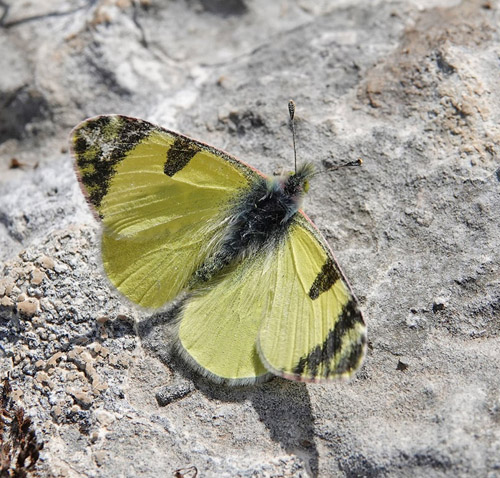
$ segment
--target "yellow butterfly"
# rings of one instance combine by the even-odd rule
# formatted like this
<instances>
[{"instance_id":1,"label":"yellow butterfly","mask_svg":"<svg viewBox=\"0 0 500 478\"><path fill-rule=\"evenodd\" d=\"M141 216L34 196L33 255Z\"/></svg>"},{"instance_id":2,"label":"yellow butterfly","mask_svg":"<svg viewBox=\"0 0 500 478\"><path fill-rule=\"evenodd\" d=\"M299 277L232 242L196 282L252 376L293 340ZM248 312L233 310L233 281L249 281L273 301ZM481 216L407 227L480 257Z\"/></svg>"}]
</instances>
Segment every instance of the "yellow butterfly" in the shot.
<instances>
[{"instance_id":1,"label":"yellow butterfly","mask_svg":"<svg viewBox=\"0 0 500 478\"><path fill-rule=\"evenodd\" d=\"M182 299L178 317L178 348L182 356L201 373L217 381L232 384L246 384L265 379L271 374L294 380L315 382L349 376L360 366L366 349L366 328L356 300L327 243L299 206L315 169L308 163L285 176L269 178L250 166L215 148L142 120L118 115L88 118L73 130L71 140L78 178L89 203L103 223L102 244L102 263L111 283L131 301L148 308L159 308L176 298Z\"/></svg>"}]
</instances>

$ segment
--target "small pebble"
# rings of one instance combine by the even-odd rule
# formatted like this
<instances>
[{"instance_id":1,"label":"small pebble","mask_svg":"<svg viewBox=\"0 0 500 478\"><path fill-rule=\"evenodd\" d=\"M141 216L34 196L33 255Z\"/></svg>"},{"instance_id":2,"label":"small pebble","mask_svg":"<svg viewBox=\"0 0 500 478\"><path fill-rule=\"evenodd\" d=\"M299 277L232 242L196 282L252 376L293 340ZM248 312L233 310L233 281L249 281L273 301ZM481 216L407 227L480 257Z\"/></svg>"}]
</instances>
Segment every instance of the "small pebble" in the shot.
<instances>
[{"instance_id":1,"label":"small pebble","mask_svg":"<svg viewBox=\"0 0 500 478\"><path fill-rule=\"evenodd\" d=\"M7 308L12 308L14 305L14 303L12 299L6 296L5 296L0 299L0 306Z\"/></svg>"},{"instance_id":2,"label":"small pebble","mask_svg":"<svg viewBox=\"0 0 500 478\"><path fill-rule=\"evenodd\" d=\"M41 256L37 261L40 265L46 269L48 269L53 270L55 266L55 263L53 259L49 257L44 255L45 256Z\"/></svg>"},{"instance_id":3,"label":"small pebble","mask_svg":"<svg viewBox=\"0 0 500 478\"><path fill-rule=\"evenodd\" d=\"M31 283L34 285L40 285L45 278L46 276L44 272L37 268L35 268L31 273Z\"/></svg>"},{"instance_id":4,"label":"small pebble","mask_svg":"<svg viewBox=\"0 0 500 478\"><path fill-rule=\"evenodd\" d=\"M102 426L108 426L112 424L115 420L115 416L112 414L102 409L96 409L94 413L96 418Z\"/></svg>"},{"instance_id":5,"label":"small pebble","mask_svg":"<svg viewBox=\"0 0 500 478\"><path fill-rule=\"evenodd\" d=\"M74 391L70 393L73 398L74 398L76 402L81 408L86 409L90 408L93 402L93 398L92 397L89 393L81 391Z\"/></svg>"},{"instance_id":6,"label":"small pebble","mask_svg":"<svg viewBox=\"0 0 500 478\"><path fill-rule=\"evenodd\" d=\"M39 308L39 301L35 298L30 297L25 300L18 303L17 305L17 309L19 313L26 316L31 317L35 316L38 312Z\"/></svg>"},{"instance_id":7,"label":"small pebble","mask_svg":"<svg viewBox=\"0 0 500 478\"><path fill-rule=\"evenodd\" d=\"M98 450L93 452L94 459L96 463L97 466L99 467L103 465L105 460L107 456L107 454L105 451L101 450Z\"/></svg>"}]
</instances>

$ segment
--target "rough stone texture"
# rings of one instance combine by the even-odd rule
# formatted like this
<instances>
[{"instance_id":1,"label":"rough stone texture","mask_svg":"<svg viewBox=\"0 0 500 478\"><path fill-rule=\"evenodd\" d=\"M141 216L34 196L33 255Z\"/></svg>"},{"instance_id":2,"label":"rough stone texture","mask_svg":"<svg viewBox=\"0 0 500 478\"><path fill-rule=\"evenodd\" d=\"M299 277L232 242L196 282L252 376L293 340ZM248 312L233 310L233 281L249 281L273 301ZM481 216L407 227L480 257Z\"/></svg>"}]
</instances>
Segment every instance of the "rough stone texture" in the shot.
<instances>
[{"instance_id":1,"label":"rough stone texture","mask_svg":"<svg viewBox=\"0 0 500 478\"><path fill-rule=\"evenodd\" d=\"M0 257L3 262L0 279L0 379L8 375L16 405L23 407L44 447L35 468L40 476L88 477L191 476L210 477L380 477L500 477L500 264L499 251L500 46L498 5L492 1L352 1L138 0L48 1L2 0L0 6ZM369 329L370 348L364 365L352 382L309 386L277 379L256 387L228 388L213 385L190 372L169 349L167 316L137 311L111 290L99 269L98 229L78 188L68 152L68 130L89 115L114 112L142 117L225 149L267 173L291 168L292 153L285 104L291 96L297 103L298 157L323 167L362 156L364 167L320 175L312 186L305 208L328 238L361 301Z\"/></svg>"}]
</instances>

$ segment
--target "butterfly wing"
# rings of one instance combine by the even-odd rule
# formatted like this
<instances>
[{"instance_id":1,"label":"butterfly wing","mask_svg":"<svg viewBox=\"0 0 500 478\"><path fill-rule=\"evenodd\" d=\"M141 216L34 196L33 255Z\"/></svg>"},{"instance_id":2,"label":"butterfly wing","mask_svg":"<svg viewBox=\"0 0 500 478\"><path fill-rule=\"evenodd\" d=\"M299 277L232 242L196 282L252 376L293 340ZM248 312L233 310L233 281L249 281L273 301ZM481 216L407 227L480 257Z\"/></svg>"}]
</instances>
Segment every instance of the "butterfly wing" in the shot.
<instances>
[{"instance_id":1,"label":"butterfly wing","mask_svg":"<svg viewBox=\"0 0 500 478\"><path fill-rule=\"evenodd\" d=\"M319 381L349 376L358 368L363 358L366 340L364 323L356 301L329 248L314 226L302 214L297 214L284 241L274 251L257 255L236 265L220 280L189 298L180 314L179 337L180 350L188 361L211 378L234 384L251 383L265 377L269 372L291 379L303 381Z\"/></svg>"},{"instance_id":2,"label":"butterfly wing","mask_svg":"<svg viewBox=\"0 0 500 478\"><path fill-rule=\"evenodd\" d=\"M176 297L187 285L191 276L206 256L214 248L224 229L224 213L240 190L247 187L260 173L223 152L186 137L138 119L115 115L90 118L74 128L72 135L72 148L76 161L77 174L88 201L103 223L102 246L103 266L110 280L119 291L136 303L145 307L159 307Z\"/></svg>"},{"instance_id":3,"label":"butterfly wing","mask_svg":"<svg viewBox=\"0 0 500 478\"><path fill-rule=\"evenodd\" d=\"M364 356L366 343L366 328L356 300L329 247L316 228L305 215L297 214L296 220L290 229L288 238L277 252L271 282L275 290L267 306L266 315L258 334L258 349L261 360L267 369L278 376L301 381L321 381L341 377L349 377L360 365Z\"/></svg>"},{"instance_id":4,"label":"butterfly wing","mask_svg":"<svg viewBox=\"0 0 500 478\"><path fill-rule=\"evenodd\" d=\"M202 374L208 376L213 380L230 384L249 384L264 378L269 373L260 360L256 346L256 338L265 313L267 309L268 295L273 285L268 283L269 271L265 259L260 256L233 265L230 270L226 270L223 276L211 281L206 288L198 290L187 299L179 315L178 336L178 349L183 358Z\"/></svg>"}]
</instances>

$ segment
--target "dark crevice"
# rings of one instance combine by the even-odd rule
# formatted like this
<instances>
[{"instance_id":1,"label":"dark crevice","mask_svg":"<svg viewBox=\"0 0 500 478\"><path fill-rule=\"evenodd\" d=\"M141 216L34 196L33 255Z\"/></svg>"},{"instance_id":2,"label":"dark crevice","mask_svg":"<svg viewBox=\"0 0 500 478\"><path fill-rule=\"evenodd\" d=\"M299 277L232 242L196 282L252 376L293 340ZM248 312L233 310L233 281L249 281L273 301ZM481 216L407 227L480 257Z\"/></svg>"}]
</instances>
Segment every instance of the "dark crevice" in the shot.
<instances>
[{"instance_id":1,"label":"dark crevice","mask_svg":"<svg viewBox=\"0 0 500 478\"><path fill-rule=\"evenodd\" d=\"M236 16L240 16L245 14L249 10L244 0L200 0L201 5L206 12L223 17Z\"/></svg>"},{"instance_id":2,"label":"dark crevice","mask_svg":"<svg viewBox=\"0 0 500 478\"><path fill-rule=\"evenodd\" d=\"M20 139L25 135L26 125L30 124L42 119L51 118L52 114L49 104L41 92L27 85L23 85L14 91L8 92L0 92L0 143L10 138Z\"/></svg>"},{"instance_id":3,"label":"dark crevice","mask_svg":"<svg viewBox=\"0 0 500 478\"><path fill-rule=\"evenodd\" d=\"M6 4L1 0L0 1L0 7L4 9L2 14L0 18L0 25L1 27L4 23L4 21L8 14L9 8L10 10L10 5Z\"/></svg>"},{"instance_id":4,"label":"dark crevice","mask_svg":"<svg viewBox=\"0 0 500 478\"><path fill-rule=\"evenodd\" d=\"M143 47L146 48L149 46L144 29L139 21L139 7L138 5L134 3L133 6L133 10L132 19L139 31L141 36L140 42Z\"/></svg>"},{"instance_id":5,"label":"dark crevice","mask_svg":"<svg viewBox=\"0 0 500 478\"><path fill-rule=\"evenodd\" d=\"M4 11L0 20L0 25L7 29L26 23L46 19L44 18L60 17L70 15L82 10L90 8L96 4L98 0L89 0L86 4L69 10L63 11L58 11L41 14L23 18L16 20L5 22L5 18L7 17L9 6L0 0L0 6L4 8Z\"/></svg>"}]
</instances>

